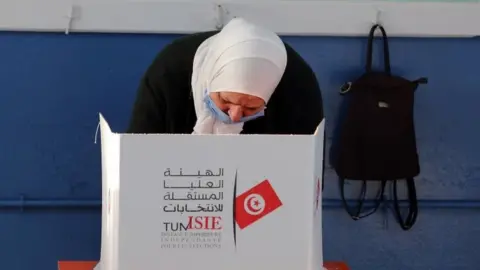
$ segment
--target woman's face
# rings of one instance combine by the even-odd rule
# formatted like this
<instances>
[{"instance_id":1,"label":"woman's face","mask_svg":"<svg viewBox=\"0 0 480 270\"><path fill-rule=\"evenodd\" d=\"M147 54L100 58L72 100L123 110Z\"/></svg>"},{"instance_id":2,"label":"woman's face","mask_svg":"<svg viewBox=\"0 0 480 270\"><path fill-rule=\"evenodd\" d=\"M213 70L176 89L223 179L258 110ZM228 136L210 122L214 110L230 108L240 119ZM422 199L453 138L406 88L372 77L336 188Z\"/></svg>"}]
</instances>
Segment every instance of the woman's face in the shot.
<instances>
[{"instance_id":1,"label":"woman's face","mask_svg":"<svg viewBox=\"0 0 480 270\"><path fill-rule=\"evenodd\" d=\"M258 97L246 94L231 92L213 92L209 94L213 101L222 111L229 115L233 122L237 122L243 117L249 116L254 114L260 111L265 108L265 104L264 100Z\"/></svg>"}]
</instances>

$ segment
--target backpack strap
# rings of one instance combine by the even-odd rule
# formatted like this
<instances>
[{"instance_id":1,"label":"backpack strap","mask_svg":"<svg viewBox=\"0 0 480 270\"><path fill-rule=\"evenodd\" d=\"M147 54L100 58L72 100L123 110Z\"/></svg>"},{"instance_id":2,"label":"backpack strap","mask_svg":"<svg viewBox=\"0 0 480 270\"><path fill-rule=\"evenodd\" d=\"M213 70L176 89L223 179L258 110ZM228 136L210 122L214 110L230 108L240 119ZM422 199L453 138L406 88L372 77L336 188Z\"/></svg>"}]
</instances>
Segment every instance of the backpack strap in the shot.
<instances>
[{"instance_id":1,"label":"backpack strap","mask_svg":"<svg viewBox=\"0 0 480 270\"><path fill-rule=\"evenodd\" d=\"M363 203L364 203L367 191L367 181L362 180L362 187L359 196L357 200L357 206L355 210L356 211L352 211L345 198L344 188L345 186L345 179L340 177L339 179L341 198L345 209L350 216L354 220L358 220L369 216L375 213L378 209L384 200L384 193L386 185L386 181L381 181L381 186L374 200L375 202L373 207L363 212Z\"/></svg>"},{"instance_id":2,"label":"backpack strap","mask_svg":"<svg viewBox=\"0 0 480 270\"><path fill-rule=\"evenodd\" d=\"M374 32L375 32L378 27L382 33L383 39L384 62L384 68L386 73L390 75L391 74L390 61L389 53L388 40L386 32L384 28L379 24L375 24L371 29L369 34L368 43L367 54L366 69L367 73L372 71L373 46Z\"/></svg>"},{"instance_id":3,"label":"backpack strap","mask_svg":"<svg viewBox=\"0 0 480 270\"><path fill-rule=\"evenodd\" d=\"M397 188L397 180L393 180L393 185L394 207L394 211L398 222L403 230L408 230L412 228L416 221L418 213L418 204L415 185L413 178L408 178L404 180L406 180L407 190L408 192L409 210L406 218L403 220L400 210L398 199Z\"/></svg>"},{"instance_id":4,"label":"backpack strap","mask_svg":"<svg viewBox=\"0 0 480 270\"><path fill-rule=\"evenodd\" d=\"M366 211L363 211L363 204L365 200L367 185L367 181L363 180L362 182L362 186L358 200L356 209L354 210L349 206L345 198L345 194L344 190L345 182L345 178L339 178L341 198L345 209L353 220L358 220L374 214L385 200L384 194L387 180L381 180L381 186L374 200L374 206ZM407 216L404 220L400 211L397 188L397 180L393 180L393 209L396 218L402 229L406 231L412 228L416 221L418 214L418 204L415 185L413 178L407 178L406 181L408 193L409 209Z\"/></svg>"},{"instance_id":5,"label":"backpack strap","mask_svg":"<svg viewBox=\"0 0 480 270\"><path fill-rule=\"evenodd\" d=\"M423 77L419 78L411 82L415 85L415 90L417 89L420 84L428 84L428 78L426 77Z\"/></svg>"}]
</instances>

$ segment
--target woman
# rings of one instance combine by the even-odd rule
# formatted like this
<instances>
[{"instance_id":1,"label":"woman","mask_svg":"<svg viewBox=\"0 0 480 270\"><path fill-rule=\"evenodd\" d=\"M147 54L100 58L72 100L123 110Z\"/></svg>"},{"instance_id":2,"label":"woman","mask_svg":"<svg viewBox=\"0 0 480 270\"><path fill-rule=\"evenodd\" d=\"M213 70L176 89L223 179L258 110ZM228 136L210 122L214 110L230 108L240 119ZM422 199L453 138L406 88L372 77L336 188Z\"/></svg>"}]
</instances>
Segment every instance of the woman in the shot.
<instances>
[{"instance_id":1,"label":"woman","mask_svg":"<svg viewBox=\"0 0 480 270\"><path fill-rule=\"evenodd\" d=\"M239 18L231 20L220 32L207 32L189 35L178 39L161 51L149 68L142 80L134 106L128 133L182 133L207 134L312 134L323 118L323 113L321 93L314 73L306 62L289 46L283 43L276 34Z\"/></svg>"}]
</instances>

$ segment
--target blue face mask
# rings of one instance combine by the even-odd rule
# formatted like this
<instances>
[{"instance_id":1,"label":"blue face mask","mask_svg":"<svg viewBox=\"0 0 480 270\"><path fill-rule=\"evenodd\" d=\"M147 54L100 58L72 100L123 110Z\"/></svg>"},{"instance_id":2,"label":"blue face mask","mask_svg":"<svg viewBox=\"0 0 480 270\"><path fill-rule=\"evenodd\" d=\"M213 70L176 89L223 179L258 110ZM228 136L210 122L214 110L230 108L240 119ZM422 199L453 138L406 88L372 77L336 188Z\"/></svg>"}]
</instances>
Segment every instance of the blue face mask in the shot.
<instances>
[{"instance_id":1,"label":"blue face mask","mask_svg":"<svg viewBox=\"0 0 480 270\"><path fill-rule=\"evenodd\" d=\"M204 100L208 108L214 117L222 122L226 124L233 124L241 122L246 122L264 116L264 110L262 110L254 114L249 116L243 117L237 122L232 121L232 120L229 115L224 112L220 109L217 106L210 97L207 92Z\"/></svg>"}]
</instances>

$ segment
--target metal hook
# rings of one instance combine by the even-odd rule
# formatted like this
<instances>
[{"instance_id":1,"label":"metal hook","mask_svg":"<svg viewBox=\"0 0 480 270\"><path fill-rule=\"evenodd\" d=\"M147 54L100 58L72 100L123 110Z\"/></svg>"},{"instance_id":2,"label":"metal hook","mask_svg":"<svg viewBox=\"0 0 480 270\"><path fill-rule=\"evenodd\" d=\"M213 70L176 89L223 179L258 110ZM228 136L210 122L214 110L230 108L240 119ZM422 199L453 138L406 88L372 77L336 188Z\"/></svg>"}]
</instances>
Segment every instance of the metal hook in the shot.
<instances>
[{"instance_id":1,"label":"metal hook","mask_svg":"<svg viewBox=\"0 0 480 270\"><path fill-rule=\"evenodd\" d=\"M230 13L226 7L224 6L226 5L219 4L215 4L216 14L216 28L217 30L221 30L225 25L228 21Z\"/></svg>"},{"instance_id":2,"label":"metal hook","mask_svg":"<svg viewBox=\"0 0 480 270\"><path fill-rule=\"evenodd\" d=\"M224 24L224 16L225 14L223 6L220 4L216 4L216 28L217 30L221 30L223 28Z\"/></svg>"},{"instance_id":3,"label":"metal hook","mask_svg":"<svg viewBox=\"0 0 480 270\"><path fill-rule=\"evenodd\" d=\"M381 20L382 10L377 8L376 11L376 15L374 23L375 24L381 25Z\"/></svg>"},{"instance_id":4,"label":"metal hook","mask_svg":"<svg viewBox=\"0 0 480 270\"><path fill-rule=\"evenodd\" d=\"M75 6L71 5L68 11L66 16L67 22L65 30L65 34L68 35L70 31L71 25L74 18L74 7Z\"/></svg>"}]
</instances>

